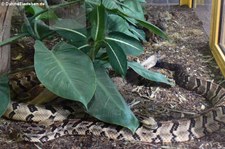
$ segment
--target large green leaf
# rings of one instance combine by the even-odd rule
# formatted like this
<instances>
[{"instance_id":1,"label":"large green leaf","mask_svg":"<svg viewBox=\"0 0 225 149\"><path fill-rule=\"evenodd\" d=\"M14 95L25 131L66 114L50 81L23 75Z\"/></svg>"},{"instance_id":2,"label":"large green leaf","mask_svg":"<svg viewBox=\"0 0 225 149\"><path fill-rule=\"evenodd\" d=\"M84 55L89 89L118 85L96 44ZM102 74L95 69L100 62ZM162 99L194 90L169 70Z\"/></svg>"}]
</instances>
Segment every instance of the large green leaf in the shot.
<instances>
[{"instance_id":1,"label":"large green leaf","mask_svg":"<svg viewBox=\"0 0 225 149\"><path fill-rule=\"evenodd\" d=\"M21 28L22 32L24 32L30 34L30 36L34 37L38 37L42 39L46 37L47 37L55 32L56 31L51 30L48 25L46 25L44 21L40 20L32 20L34 21L30 22L31 24L28 23L24 23Z\"/></svg>"},{"instance_id":2,"label":"large green leaf","mask_svg":"<svg viewBox=\"0 0 225 149\"><path fill-rule=\"evenodd\" d=\"M85 0L86 3L88 3L96 5L100 5L101 4L101 0Z\"/></svg>"},{"instance_id":3,"label":"large green leaf","mask_svg":"<svg viewBox=\"0 0 225 149\"><path fill-rule=\"evenodd\" d=\"M122 11L117 9L118 10L108 10L114 14L120 15L120 16L124 18L129 22L133 24L135 26L136 23L141 26L146 28L154 33L159 36L163 38L168 39L168 37L161 29L154 25L149 22L139 18L134 17L136 16L131 16Z\"/></svg>"},{"instance_id":4,"label":"large green leaf","mask_svg":"<svg viewBox=\"0 0 225 149\"><path fill-rule=\"evenodd\" d=\"M64 38L73 43L80 42L81 42L81 46L82 45L87 43L87 37L85 33L85 30L79 29L81 30L76 29L78 30L73 29L58 27L55 28L55 29L57 33L63 37Z\"/></svg>"},{"instance_id":5,"label":"large green leaf","mask_svg":"<svg viewBox=\"0 0 225 149\"><path fill-rule=\"evenodd\" d=\"M34 63L36 72L39 79L49 90L53 92L57 95L67 99L78 101L84 104L85 108L93 96L95 91L96 86L96 82L95 73L92 62L88 56L73 46L67 44L63 42L56 45L51 51L47 49L44 44L40 41L35 41L35 50Z\"/></svg>"},{"instance_id":6,"label":"large green leaf","mask_svg":"<svg viewBox=\"0 0 225 149\"><path fill-rule=\"evenodd\" d=\"M127 69L127 59L125 53L124 53L122 48L114 42L110 41L107 41L106 44L106 50L109 57L109 61L115 71L120 74L124 76L125 76Z\"/></svg>"},{"instance_id":7,"label":"large green leaf","mask_svg":"<svg viewBox=\"0 0 225 149\"><path fill-rule=\"evenodd\" d=\"M132 55L137 56L143 53L144 50L142 45L141 45L140 41L136 40L136 39L129 36L125 34L118 32L113 32L109 34L108 37L104 38L108 41L111 41L117 43L124 51L127 55Z\"/></svg>"},{"instance_id":8,"label":"large green leaf","mask_svg":"<svg viewBox=\"0 0 225 149\"><path fill-rule=\"evenodd\" d=\"M1 75L0 78L0 98L1 96L0 101L0 117L3 115L7 108L10 101L10 91L9 87L8 82L9 81L7 75Z\"/></svg>"},{"instance_id":9,"label":"large green leaf","mask_svg":"<svg viewBox=\"0 0 225 149\"><path fill-rule=\"evenodd\" d=\"M31 5L29 6L30 5L26 6L25 5L24 9L26 12L27 13L34 15L39 13L39 12L43 11L43 8L42 8L38 6Z\"/></svg>"},{"instance_id":10,"label":"large green leaf","mask_svg":"<svg viewBox=\"0 0 225 149\"><path fill-rule=\"evenodd\" d=\"M143 20L137 19L139 25L140 25L146 28L157 35L165 39L168 39L168 37L161 29L147 21Z\"/></svg>"},{"instance_id":11,"label":"large green leaf","mask_svg":"<svg viewBox=\"0 0 225 149\"><path fill-rule=\"evenodd\" d=\"M98 6L96 6L96 8L92 11L91 15L91 19L92 27L91 32L92 38L96 41L98 41L103 39L105 35L105 31L106 15L105 7L102 5Z\"/></svg>"},{"instance_id":12,"label":"large green leaf","mask_svg":"<svg viewBox=\"0 0 225 149\"><path fill-rule=\"evenodd\" d=\"M146 1L144 0L136 0L142 3L146 3Z\"/></svg>"},{"instance_id":13,"label":"large green leaf","mask_svg":"<svg viewBox=\"0 0 225 149\"><path fill-rule=\"evenodd\" d=\"M101 5L101 1L102 1L102 5L105 5L103 6L109 9L118 9L119 7L117 4L118 1L116 0L85 0L86 3L95 4L93 5L100 6Z\"/></svg>"},{"instance_id":14,"label":"large green leaf","mask_svg":"<svg viewBox=\"0 0 225 149\"><path fill-rule=\"evenodd\" d=\"M50 29L48 25L47 24L46 25L44 21L40 20L34 20L36 24L36 28L39 36L41 39L48 37L50 37L48 36L52 34L55 33L55 31Z\"/></svg>"},{"instance_id":15,"label":"large green leaf","mask_svg":"<svg viewBox=\"0 0 225 149\"><path fill-rule=\"evenodd\" d=\"M151 71L146 69L140 64L136 62L128 62L128 66L132 68L136 73L145 78L152 81L164 83L169 85L173 86L176 85L172 82L165 76L159 73Z\"/></svg>"},{"instance_id":16,"label":"large green leaf","mask_svg":"<svg viewBox=\"0 0 225 149\"><path fill-rule=\"evenodd\" d=\"M86 28L82 28L82 25L75 25L76 21L71 21L67 19L62 22L60 21L62 23L56 23L53 27L54 30L61 36L72 44L76 46L76 47L80 47L86 45L88 41L86 40L88 40L87 36L87 32ZM76 28L78 29L73 29ZM80 28L77 28L78 27Z\"/></svg>"},{"instance_id":17,"label":"large green leaf","mask_svg":"<svg viewBox=\"0 0 225 149\"><path fill-rule=\"evenodd\" d=\"M144 20L144 15L142 7L140 2L133 0L127 0L123 2L125 3L124 4L128 7L123 7L123 12L130 16L135 17L133 18L138 18L142 20Z\"/></svg>"},{"instance_id":18,"label":"large green leaf","mask_svg":"<svg viewBox=\"0 0 225 149\"><path fill-rule=\"evenodd\" d=\"M135 27L132 25L130 25L129 28L130 31L139 39L143 41L146 41L145 36L146 36L144 31Z\"/></svg>"},{"instance_id":19,"label":"large green leaf","mask_svg":"<svg viewBox=\"0 0 225 149\"><path fill-rule=\"evenodd\" d=\"M131 31L130 30L130 26L128 22L123 18L117 15L111 14L110 13L107 17L107 28L109 33L114 31L121 32L136 39L138 39L138 36Z\"/></svg>"},{"instance_id":20,"label":"large green leaf","mask_svg":"<svg viewBox=\"0 0 225 149\"><path fill-rule=\"evenodd\" d=\"M111 9L119 9L119 6L117 4L117 0L102 0L102 3L106 8Z\"/></svg>"},{"instance_id":21,"label":"large green leaf","mask_svg":"<svg viewBox=\"0 0 225 149\"><path fill-rule=\"evenodd\" d=\"M127 105L123 98L111 80L106 73L104 68L97 66L95 67L96 73L97 83L96 92L94 97L88 105L88 108L87 112L98 119L108 123L116 124L125 127L129 128L132 132L136 132L135 131L139 125L139 123L137 119L133 113Z\"/></svg>"},{"instance_id":22,"label":"large green leaf","mask_svg":"<svg viewBox=\"0 0 225 149\"><path fill-rule=\"evenodd\" d=\"M116 31L123 32L123 33L127 31L129 29L129 25L126 20L121 17L117 15L111 14L110 13L107 17L107 26L108 32Z\"/></svg>"}]
</instances>

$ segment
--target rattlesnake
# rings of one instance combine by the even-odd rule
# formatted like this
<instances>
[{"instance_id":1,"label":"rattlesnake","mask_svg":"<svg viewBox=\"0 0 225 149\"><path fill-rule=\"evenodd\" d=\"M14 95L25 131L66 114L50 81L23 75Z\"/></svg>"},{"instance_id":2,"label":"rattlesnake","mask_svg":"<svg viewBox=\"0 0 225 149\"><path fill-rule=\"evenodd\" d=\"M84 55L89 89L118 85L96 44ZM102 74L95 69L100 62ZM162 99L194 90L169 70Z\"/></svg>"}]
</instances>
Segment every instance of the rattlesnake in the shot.
<instances>
[{"instance_id":1,"label":"rattlesnake","mask_svg":"<svg viewBox=\"0 0 225 149\"><path fill-rule=\"evenodd\" d=\"M190 118L184 118L176 120L164 121L157 121L157 127L152 130L141 124L134 134L126 128L105 123L95 120L91 121L87 121L83 119L67 119L76 110L77 106L55 107L51 105L43 106L38 106L24 103L12 102L3 116L7 118L32 122L37 121L42 123L49 122L52 124L47 127L37 124L32 124L21 131L21 136L24 140L32 142L45 142L59 137L65 135L85 135L104 136L110 139L133 141L138 141L154 143L182 142L200 138L219 129L225 125L225 107L224 103L225 99L225 89L219 85L196 77L187 75L180 65L176 65L162 62L157 64L158 67L164 67L173 71L175 71L174 76L177 85L188 90L194 91L206 98L207 101L211 103L212 107L198 116ZM59 120L64 120L60 123L52 123Z\"/></svg>"}]
</instances>

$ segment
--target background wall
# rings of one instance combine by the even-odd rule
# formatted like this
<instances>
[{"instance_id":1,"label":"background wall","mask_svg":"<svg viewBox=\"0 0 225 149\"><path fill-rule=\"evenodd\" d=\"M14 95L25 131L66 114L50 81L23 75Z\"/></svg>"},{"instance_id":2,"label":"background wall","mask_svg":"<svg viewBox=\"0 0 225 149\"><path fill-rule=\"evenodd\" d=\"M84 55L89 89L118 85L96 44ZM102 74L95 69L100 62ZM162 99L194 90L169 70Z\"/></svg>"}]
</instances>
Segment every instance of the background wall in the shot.
<instances>
[{"instance_id":1,"label":"background wall","mask_svg":"<svg viewBox=\"0 0 225 149\"><path fill-rule=\"evenodd\" d=\"M195 10L197 15L202 22L203 22L203 26L205 30L209 37L210 29L210 24L211 12L212 0L207 0L201 1L203 0L199 1L201 0L195 0L194 3L194 8L195 6L194 10Z\"/></svg>"},{"instance_id":2,"label":"background wall","mask_svg":"<svg viewBox=\"0 0 225 149\"><path fill-rule=\"evenodd\" d=\"M154 5L169 5L167 4L172 5L179 5L179 0L146 0L147 3Z\"/></svg>"}]
</instances>

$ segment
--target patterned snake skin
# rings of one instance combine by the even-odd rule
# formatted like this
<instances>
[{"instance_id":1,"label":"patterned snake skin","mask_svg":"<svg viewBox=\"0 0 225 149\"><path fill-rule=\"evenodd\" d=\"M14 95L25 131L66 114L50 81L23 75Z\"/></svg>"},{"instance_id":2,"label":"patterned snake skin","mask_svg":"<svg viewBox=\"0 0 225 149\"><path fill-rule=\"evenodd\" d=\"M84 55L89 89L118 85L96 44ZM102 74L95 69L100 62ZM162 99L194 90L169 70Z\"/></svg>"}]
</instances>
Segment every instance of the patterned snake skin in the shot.
<instances>
[{"instance_id":1,"label":"patterned snake skin","mask_svg":"<svg viewBox=\"0 0 225 149\"><path fill-rule=\"evenodd\" d=\"M26 129L21 132L21 136L24 140L32 142L41 142L43 143L61 136L68 135L85 135L104 136L110 139L133 141L139 141L153 143L166 143L190 141L202 137L218 130L225 125L225 107L224 103L225 99L225 89L217 84L192 76L187 75L183 69L178 65L162 62L157 64L158 67L162 67L174 71L174 79L179 86L197 93L205 97L207 101L211 103L212 107L203 113L196 117L179 119L180 120L160 121L157 122L158 127L154 129L147 128L141 125L134 134L125 128L101 122L96 120L90 121L86 121L82 119L68 119L73 112L76 111L77 106L57 107L51 106L53 105L39 106L31 105L23 103L12 102L8 109L4 115L6 118L31 122L36 122L50 124L47 126L36 124L29 125ZM61 121L61 123L54 123L54 121Z\"/></svg>"}]
</instances>

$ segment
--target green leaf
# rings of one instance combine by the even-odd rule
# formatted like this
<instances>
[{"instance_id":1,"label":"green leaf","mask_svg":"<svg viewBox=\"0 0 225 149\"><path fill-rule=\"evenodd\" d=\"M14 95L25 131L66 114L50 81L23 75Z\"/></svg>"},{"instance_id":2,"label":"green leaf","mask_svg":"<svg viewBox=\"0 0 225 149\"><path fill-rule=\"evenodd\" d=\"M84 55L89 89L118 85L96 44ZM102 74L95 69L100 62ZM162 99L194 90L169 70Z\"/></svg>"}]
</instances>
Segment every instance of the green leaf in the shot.
<instances>
[{"instance_id":1,"label":"green leaf","mask_svg":"<svg viewBox=\"0 0 225 149\"><path fill-rule=\"evenodd\" d=\"M134 18L130 16L123 12L123 10L115 9L107 9L107 11L108 11L112 14L118 15L125 19L126 20L131 24L135 26L136 26L137 22Z\"/></svg>"},{"instance_id":2,"label":"green leaf","mask_svg":"<svg viewBox=\"0 0 225 149\"><path fill-rule=\"evenodd\" d=\"M32 23L31 25L30 22L24 22L26 23L22 24L21 30L23 30L21 31L27 34L32 37L35 37L35 34L32 27Z\"/></svg>"},{"instance_id":3,"label":"green leaf","mask_svg":"<svg viewBox=\"0 0 225 149\"><path fill-rule=\"evenodd\" d=\"M102 1L102 6L103 4L105 8L112 9L118 9L119 7L117 4L118 0L89 0L85 0L86 3L92 4L98 6L100 6L101 5L101 1Z\"/></svg>"},{"instance_id":4,"label":"green leaf","mask_svg":"<svg viewBox=\"0 0 225 149\"><path fill-rule=\"evenodd\" d=\"M102 3L106 8L111 9L118 9L119 7L116 2L118 1L116 0L102 0Z\"/></svg>"},{"instance_id":5,"label":"green leaf","mask_svg":"<svg viewBox=\"0 0 225 149\"><path fill-rule=\"evenodd\" d=\"M146 28L157 35L165 39L168 39L168 37L161 29L154 25L149 22L142 20L138 20L140 19L137 20L139 25L141 25L141 26Z\"/></svg>"},{"instance_id":6,"label":"green leaf","mask_svg":"<svg viewBox=\"0 0 225 149\"><path fill-rule=\"evenodd\" d=\"M29 5L27 6L25 6L24 9L27 13L29 13L33 15L37 14L43 11L43 8L39 7L40 6Z\"/></svg>"},{"instance_id":7,"label":"green leaf","mask_svg":"<svg viewBox=\"0 0 225 149\"><path fill-rule=\"evenodd\" d=\"M71 42L83 42L83 44L86 44L87 42L87 37L84 30L80 29L80 30L71 29L67 28L57 27L56 26L55 31L64 38Z\"/></svg>"},{"instance_id":8,"label":"green leaf","mask_svg":"<svg viewBox=\"0 0 225 149\"><path fill-rule=\"evenodd\" d=\"M94 97L88 105L88 109L87 112L91 115L102 121L126 127L132 131L133 133L138 128L139 124L138 120L137 119L133 113L127 105L123 98L111 80L106 73L104 68L97 66L95 66L97 82L96 92Z\"/></svg>"},{"instance_id":9,"label":"green leaf","mask_svg":"<svg viewBox=\"0 0 225 149\"><path fill-rule=\"evenodd\" d=\"M130 16L131 16L135 18L139 18L137 19L143 20L145 19L144 16L143 10L140 2L132 0L126 0L125 2L124 0L124 4L128 7L123 7L123 12Z\"/></svg>"},{"instance_id":10,"label":"green leaf","mask_svg":"<svg viewBox=\"0 0 225 149\"><path fill-rule=\"evenodd\" d=\"M144 0L136 0L142 3L146 3L146 1Z\"/></svg>"},{"instance_id":11,"label":"green leaf","mask_svg":"<svg viewBox=\"0 0 225 149\"><path fill-rule=\"evenodd\" d=\"M113 32L109 34L108 37L104 38L107 40L105 41L111 41L116 43L123 49L126 54L126 55L130 55L137 56L143 53L144 50L143 47L139 41L134 38L131 37L125 34L118 32Z\"/></svg>"},{"instance_id":12,"label":"green leaf","mask_svg":"<svg viewBox=\"0 0 225 149\"><path fill-rule=\"evenodd\" d=\"M52 9L49 9L48 11L42 14L37 17L39 20L53 20L58 19L58 17Z\"/></svg>"},{"instance_id":13,"label":"green leaf","mask_svg":"<svg viewBox=\"0 0 225 149\"><path fill-rule=\"evenodd\" d=\"M36 15L44 11L44 9L38 6L32 5L28 6L25 6L25 11L33 15ZM47 11L36 17L36 18L41 19L54 19L58 18L52 9L48 9Z\"/></svg>"},{"instance_id":14,"label":"green leaf","mask_svg":"<svg viewBox=\"0 0 225 149\"><path fill-rule=\"evenodd\" d=\"M50 51L45 46L42 42L37 40L35 43L35 49L34 64L37 76L43 85L44 85L51 91L57 95L64 98L76 101L80 101L86 107L89 102L93 96L95 91L96 86L96 82L95 73L92 62L88 56L73 46L62 42L58 44Z\"/></svg>"},{"instance_id":15,"label":"green leaf","mask_svg":"<svg viewBox=\"0 0 225 149\"><path fill-rule=\"evenodd\" d=\"M110 13L107 17L107 29L109 30L108 32L116 31L123 32L123 33L127 31L129 29L129 25L126 20L121 17L117 15L111 14Z\"/></svg>"},{"instance_id":16,"label":"green leaf","mask_svg":"<svg viewBox=\"0 0 225 149\"><path fill-rule=\"evenodd\" d=\"M85 53L86 54L88 54L92 49L92 47L88 44L83 44L83 45L78 47L78 49Z\"/></svg>"},{"instance_id":17,"label":"green leaf","mask_svg":"<svg viewBox=\"0 0 225 149\"><path fill-rule=\"evenodd\" d=\"M21 33L23 34L19 34L14 36L10 38L8 38L5 40L1 42L0 41L0 46L2 46L6 45L10 43L12 43L24 37L30 35L27 33Z\"/></svg>"},{"instance_id":18,"label":"green leaf","mask_svg":"<svg viewBox=\"0 0 225 149\"><path fill-rule=\"evenodd\" d=\"M145 36L145 32L142 30L137 28L132 25L128 26L130 27L129 30L139 39L143 41L146 41Z\"/></svg>"},{"instance_id":19,"label":"green leaf","mask_svg":"<svg viewBox=\"0 0 225 149\"><path fill-rule=\"evenodd\" d=\"M50 29L48 25L46 25L44 21L40 20L34 20L36 23L37 30L38 34L41 39L48 37L50 37L48 36L52 34L55 33L55 31Z\"/></svg>"},{"instance_id":20,"label":"green leaf","mask_svg":"<svg viewBox=\"0 0 225 149\"><path fill-rule=\"evenodd\" d=\"M54 33L55 33L55 31L50 29L48 25L46 24L45 23L45 22L41 20L36 19L32 21L31 24L29 23L26 24L25 22L22 26L22 32L24 32L35 38L39 38L43 39L47 37L48 37Z\"/></svg>"},{"instance_id":21,"label":"green leaf","mask_svg":"<svg viewBox=\"0 0 225 149\"><path fill-rule=\"evenodd\" d=\"M120 12L119 15L123 17L124 19L125 17L127 21L132 24L135 25L137 24L137 21L133 18L137 17L135 18L143 18L145 14L141 13L142 12L142 8L141 7L141 12L140 12L134 9L137 7L140 7L138 6L134 6L136 5L140 5L140 4L135 2L135 4L132 3L134 3L133 0L129 1L131 2L126 2L130 0L128 0L121 2L117 0L111 0L113 1L109 1L109 3L115 3L113 7L106 6L106 9L111 12L115 14L117 14L119 12ZM130 3L133 4L131 7ZM107 1L109 0L104 0ZM130 17L131 16L133 17Z\"/></svg>"},{"instance_id":22,"label":"green leaf","mask_svg":"<svg viewBox=\"0 0 225 149\"><path fill-rule=\"evenodd\" d=\"M119 32L121 32L138 40L138 37L134 33L130 31L130 26L127 21L123 18L117 15L111 14L110 13L107 17L107 28L109 33L114 31Z\"/></svg>"},{"instance_id":23,"label":"green leaf","mask_svg":"<svg viewBox=\"0 0 225 149\"><path fill-rule=\"evenodd\" d=\"M154 33L159 36L163 38L168 39L168 37L161 29L154 25L149 22L148 22L144 20L142 20L133 16L130 16L130 15L123 12L124 11L116 10L110 10L111 12L120 16L124 18L129 22L133 24L135 26L136 23L135 22L137 22L137 24L141 26L146 28ZM133 20L134 18L135 20L135 21Z\"/></svg>"},{"instance_id":24,"label":"green leaf","mask_svg":"<svg viewBox=\"0 0 225 149\"><path fill-rule=\"evenodd\" d=\"M151 71L146 69L140 64L136 62L128 62L128 66L130 67L137 73L143 77L147 79L152 81L164 83L169 85L173 86L176 85L172 82L165 76L159 73Z\"/></svg>"},{"instance_id":25,"label":"green leaf","mask_svg":"<svg viewBox=\"0 0 225 149\"><path fill-rule=\"evenodd\" d=\"M101 6L98 6L92 11L91 16L92 28L91 33L92 37L95 41L99 41L103 39L104 39L105 33L105 20L106 14L105 7L103 5L99 5Z\"/></svg>"},{"instance_id":26,"label":"green leaf","mask_svg":"<svg viewBox=\"0 0 225 149\"><path fill-rule=\"evenodd\" d=\"M106 50L109 57L109 61L115 71L120 74L124 76L126 75L127 69L127 61L125 53L124 54L123 49L114 42L110 41L107 41L106 44Z\"/></svg>"},{"instance_id":27,"label":"green leaf","mask_svg":"<svg viewBox=\"0 0 225 149\"><path fill-rule=\"evenodd\" d=\"M101 4L101 0L85 0L85 2L91 4L100 6Z\"/></svg>"},{"instance_id":28,"label":"green leaf","mask_svg":"<svg viewBox=\"0 0 225 149\"><path fill-rule=\"evenodd\" d=\"M3 115L7 108L10 101L10 89L8 83L9 79L8 81L8 76L6 75L1 75L0 78L0 98L1 96L0 100L0 104L1 102L0 107L0 117Z\"/></svg>"}]
</instances>

